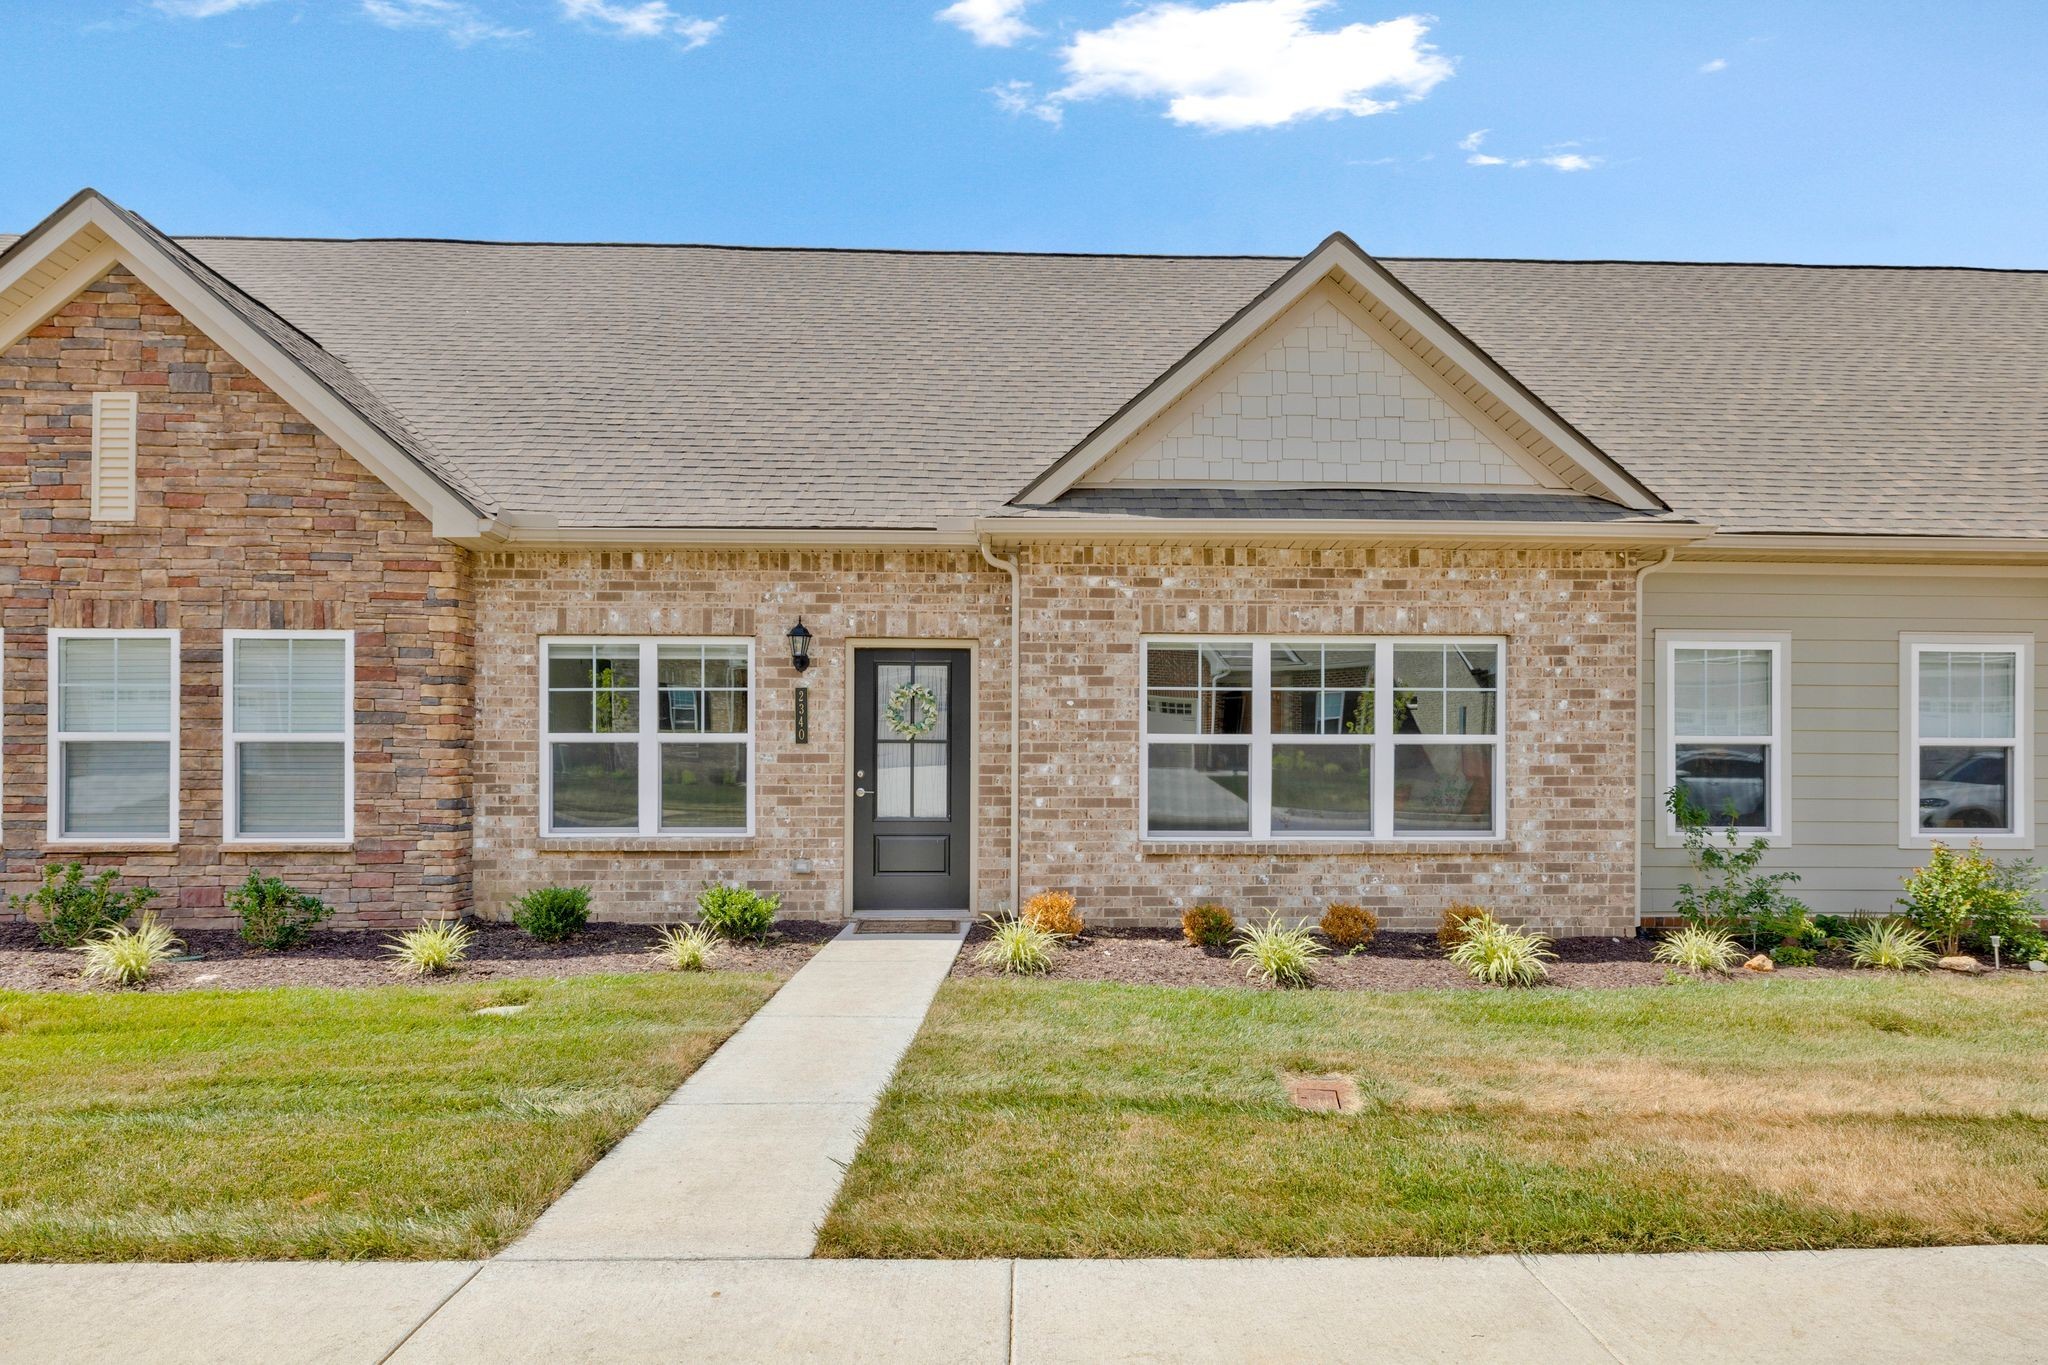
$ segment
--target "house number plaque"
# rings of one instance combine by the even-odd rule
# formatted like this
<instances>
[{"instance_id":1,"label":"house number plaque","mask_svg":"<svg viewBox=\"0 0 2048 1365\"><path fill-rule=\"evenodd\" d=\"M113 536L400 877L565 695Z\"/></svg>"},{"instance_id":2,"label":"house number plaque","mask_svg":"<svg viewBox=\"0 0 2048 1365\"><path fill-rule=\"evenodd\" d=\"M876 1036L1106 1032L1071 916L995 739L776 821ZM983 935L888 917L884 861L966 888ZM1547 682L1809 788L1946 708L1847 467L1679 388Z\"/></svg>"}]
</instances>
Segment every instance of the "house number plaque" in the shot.
<instances>
[{"instance_id":1,"label":"house number plaque","mask_svg":"<svg viewBox=\"0 0 2048 1365\"><path fill-rule=\"evenodd\" d=\"M795 690L794 715L795 721L795 743L806 745L809 741L809 724L810 720L809 689L805 686L798 686Z\"/></svg>"}]
</instances>

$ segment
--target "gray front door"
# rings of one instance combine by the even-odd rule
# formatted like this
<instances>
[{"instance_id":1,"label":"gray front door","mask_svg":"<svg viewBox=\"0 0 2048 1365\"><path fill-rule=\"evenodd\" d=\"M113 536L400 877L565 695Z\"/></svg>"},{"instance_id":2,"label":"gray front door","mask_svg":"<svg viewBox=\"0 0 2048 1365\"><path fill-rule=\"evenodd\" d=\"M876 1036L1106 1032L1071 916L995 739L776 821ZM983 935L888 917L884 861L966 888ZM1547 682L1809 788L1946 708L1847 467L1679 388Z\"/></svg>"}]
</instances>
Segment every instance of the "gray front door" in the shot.
<instances>
[{"instance_id":1,"label":"gray front door","mask_svg":"<svg viewBox=\"0 0 2048 1365\"><path fill-rule=\"evenodd\" d=\"M858 649L854 659L854 822L853 906L855 910L968 910L970 885L969 774L972 687L968 651L959 649Z\"/></svg>"}]
</instances>

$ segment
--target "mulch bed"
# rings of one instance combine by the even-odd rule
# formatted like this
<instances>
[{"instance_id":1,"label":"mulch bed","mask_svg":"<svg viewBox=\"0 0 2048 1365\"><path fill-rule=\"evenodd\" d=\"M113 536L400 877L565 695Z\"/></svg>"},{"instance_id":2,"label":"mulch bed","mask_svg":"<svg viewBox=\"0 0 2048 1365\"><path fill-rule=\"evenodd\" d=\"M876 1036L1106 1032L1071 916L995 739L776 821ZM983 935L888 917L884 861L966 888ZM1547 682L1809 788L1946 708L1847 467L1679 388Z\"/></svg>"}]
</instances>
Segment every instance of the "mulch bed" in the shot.
<instances>
[{"instance_id":1,"label":"mulch bed","mask_svg":"<svg viewBox=\"0 0 2048 1365\"><path fill-rule=\"evenodd\" d=\"M1246 979L1244 963L1231 960L1227 949L1200 949L1187 945L1176 929L1093 931L1063 946L1048 979L1169 986L1268 987ZM1358 956L1333 955L1315 961L1316 986L1323 989L1393 991L1433 988L1482 988L1464 969L1446 960L1433 933L1382 932ZM1647 939L1569 938L1552 945L1560 960L1549 964L1551 985L1580 989L1664 985L1670 969L1650 959L1655 943ZM987 927L977 925L953 969L954 977L985 978L1003 974L975 961L976 949L989 938ZM1844 956L1839 963L1808 968L1780 968L1772 976L1799 978L1837 975L1850 969ZM1743 981L1755 975L1737 970L1726 980Z\"/></svg>"},{"instance_id":2,"label":"mulch bed","mask_svg":"<svg viewBox=\"0 0 2048 1365\"><path fill-rule=\"evenodd\" d=\"M419 981L394 972L384 952L388 934L356 930L316 931L306 944L281 954L250 949L231 931L194 931L180 932L190 952L203 960L168 963L144 988L151 991L295 986L366 987ZM540 944L508 923L471 923L476 933L467 961L456 971L431 980L450 982L642 972L660 969L648 950L655 944L655 928L642 925L593 924L564 944ZM79 955L39 944L32 925L0 924L0 989L31 991L108 990L81 982ZM771 940L759 945L727 944L712 961L712 970L791 974L840 929L838 925L791 921L780 924Z\"/></svg>"}]
</instances>

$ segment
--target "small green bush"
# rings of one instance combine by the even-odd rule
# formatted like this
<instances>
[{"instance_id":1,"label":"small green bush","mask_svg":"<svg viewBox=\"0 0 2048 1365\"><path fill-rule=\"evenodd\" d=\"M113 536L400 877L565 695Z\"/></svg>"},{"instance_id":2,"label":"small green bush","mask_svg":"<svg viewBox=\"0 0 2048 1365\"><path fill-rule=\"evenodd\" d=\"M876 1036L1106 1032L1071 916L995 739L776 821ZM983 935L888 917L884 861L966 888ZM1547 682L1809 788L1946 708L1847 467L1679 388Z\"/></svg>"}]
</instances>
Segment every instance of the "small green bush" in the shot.
<instances>
[{"instance_id":1,"label":"small green bush","mask_svg":"<svg viewBox=\"0 0 2048 1365\"><path fill-rule=\"evenodd\" d=\"M2011 873L2001 871L1976 842L1960 854L1938 841L1931 847L1928 862L1902 879L1906 894L1898 900L1908 920L1930 938L1944 956L1958 954L1963 936L1979 921L2010 924L2026 916L2034 901L2026 891L2014 888Z\"/></svg>"},{"instance_id":2,"label":"small green bush","mask_svg":"<svg viewBox=\"0 0 2048 1365\"><path fill-rule=\"evenodd\" d=\"M1724 973L1729 971L1741 957L1741 950L1733 936L1723 930L1701 925L1689 925L1674 932L1659 943L1653 953L1653 960L1699 973Z\"/></svg>"},{"instance_id":3,"label":"small green bush","mask_svg":"<svg viewBox=\"0 0 2048 1365\"><path fill-rule=\"evenodd\" d=\"M1306 986L1313 982L1313 960L1328 951L1305 926L1284 927L1275 917L1269 917L1263 925L1247 927L1240 931L1230 957L1247 962L1247 978L1264 980L1269 984L1288 987Z\"/></svg>"},{"instance_id":4,"label":"small green bush","mask_svg":"<svg viewBox=\"0 0 2048 1365\"><path fill-rule=\"evenodd\" d=\"M145 910L137 927L132 930L116 925L103 928L85 942L71 949L83 954L87 962L82 975L88 981L105 981L124 986L141 985L161 963L174 956L184 946L152 913Z\"/></svg>"},{"instance_id":5,"label":"small green bush","mask_svg":"<svg viewBox=\"0 0 2048 1365\"><path fill-rule=\"evenodd\" d=\"M386 952L393 959L396 970L422 976L436 974L450 970L465 959L474 936L472 930L460 921L443 919L425 922L418 928L398 934L388 941Z\"/></svg>"},{"instance_id":6,"label":"small green bush","mask_svg":"<svg viewBox=\"0 0 2048 1365\"><path fill-rule=\"evenodd\" d=\"M40 886L26 895L10 895L10 908L38 924L38 937L47 945L69 948L79 946L102 931L122 926L130 916L141 912L160 894L155 889L141 886L116 890L119 872L108 868L87 881L81 863L45 864Z\"/></svg>"},{"instance_id":7,"label":"small green bush","mask_svg":"<svg viewBox=\"0 0 2048 1365\"><path fill-rule=\"evenodd\" d=\"M538 941L545 943L561 942L583 929L589 918L590 895L586 888L549 885L530 891L513 902L513 919L516 926Z\"/></svg>"},{"instance_id":8,"label":"small green bush","mask_svg":"<svg viewBox=\"0 0 2048 1365\"><path fill-rule=\"evenodd\" d=\"M664 927L657 931L657 943L654 951L668 969L693 972L705 970L720 946L716 936L699 926L684 925Z\"/></svg>"},{"instance_id":9,"label":"small green bush","mask_svg":"<svg viewBox=\"0 0 2048 1365\"><path fill-rule=\"evenodd\" d=\"M1475 979L1489 984L1507 986L1525 986L1537 984L1548 977L1545 961L1555 959L1545 935L1500 924L1490 918L1468 921L1463 938L1450 952L1450 959L1466 968Z\"/></svg>"},{"instance_id":10,"label":"small green bush","mask_svg":"<svg viewBox=\"0 0 2048 1365\"><path fill-rule=\"evenodd\" d=\"M1050 970L1059 944L1059 936L1024 918L990 916L987 921L992 933L992 939L977 952L976 960L984 965L994 967L1007 974L1041 974Z\"/></svg>"},{"instance_id":11,"label":"small green bush","mask_svg":"<svg viewBox=\"0 0 2048 1365\"><path fill-rule=\"evenodd\" d=\"M1795 944L1782 943L1770 950L1769 955L1771 961L1779 967L1812 967L1818 959L1815 950Z\"/></svg>"},{"instance_id":12,"label":"small green bush","mask_svg":"<svg viewBox=\"0 0 2048 1365\"><path fill-rule=\"evenodd\" d=\"M252 870L247 880L227 897L228 906L240 916L240 937L250 945L271 950L286 950L304 941L313 926L331 917L333 910L317 897L300 891L276 877L264 877Z\"/></svg>"},{"instance_id":13,"label":"small green bush","mask_svg":"<svg viewBox=\"0 0 2048 1365\"><path fill-rule=\"evenodd\" d=\"M1212 903L1204 903L1189 908L1180 916L1183 938L1192 946L1207 948L1224 946L1229 940L1235 929L1234 915L1226 908Z\"/></svg>"},{"instance_id":14,"label":"small green bush","mask_svg":"<svg viewBox=\"0 0 2048 1365\"><path fill-rule=\"evenodd\" d=\"M764 939L771 930L780 904L780 897L761 894L738 884L714 884L705 887L698 897L699 923L718 937L734 941Z\"/></svg>"},{"instance_id":15,"label":"small green bush","mask_svg":"<svg viewBox=\"0 0 2048 1365\"><path fill-rule=\"evenodd\" d=\"M1935 956L1929 949L1927 935L1904 920L1883 920L1872 922L1851 931L1846 939L1854 966L1881 970L1925 970L1935 965Z\"/></svg>"},{"instance_id":16,"label":"small green bush","mask_svg":"<svg viewBox=\"0 0 2048 1365\"><path fill-rule=\"evenodd\" d=\"M1665 793L1664 803L1683 839L1693 878L1679 886L1674 906L1689 924L1720 928L1748 941L1753 950L1765 945L1803 942L1814 933L1805 906L1785 889L1801 879L1792 871L1765 873L1761 868L1770 848L1769 840L1737 827L1731 810L1724 828L1714 830L1709 815L1682 787L1674 786Z\"/></svg>"},{"instance_id":17,"label":"small green bush","mask_svg":"<svg viewBox=\"0 0 2048 1365\"><path fill-rule=\"evenodd\" d=\"M2020 964L2036 960L2048 960L2048 939L2038 923L2042 909L2039 899L2040 870L2035 859L2026 858L1996 865L1993 882L2003 894L1993 904L1981 907L1961 939L1965 949L1989 958L1993 953L1989 940L1994 934L2001 939L1998 951L2004 961Z\"/></svg>"}]
</instances>

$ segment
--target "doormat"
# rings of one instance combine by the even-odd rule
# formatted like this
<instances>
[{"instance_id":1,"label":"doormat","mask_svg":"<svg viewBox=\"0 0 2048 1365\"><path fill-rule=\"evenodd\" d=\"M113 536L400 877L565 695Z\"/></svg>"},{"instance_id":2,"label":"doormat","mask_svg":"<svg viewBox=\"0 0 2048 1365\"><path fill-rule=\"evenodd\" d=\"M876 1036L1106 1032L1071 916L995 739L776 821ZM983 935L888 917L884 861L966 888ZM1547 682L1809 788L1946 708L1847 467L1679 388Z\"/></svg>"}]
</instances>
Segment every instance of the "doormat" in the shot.
<instances>
[{"instance_id":1,"label":"doormat","mask_svg":"<svg viewBox=\"0 0 2048 1365\"><path fill-rule=\"evenodd\" d=\"M1311 1112L1354 1113L1363 1108L1363 1100L1355 1079L1344 1074L1314 1075L1285 1074L1282 1078L1290 1100L1297 1108Z\"/></svg>"},{"instance_id":2,"label":"doormat","mask_svg":"<svg viewBox=\"0 0 2048 1365\"><path fill-rule=\"evenodd\" d=\"M946 919L860 919L855 921L855 933L859 935L880 934L951 934L957 932L958 921Z\"/></svg>"}]
</instances>

